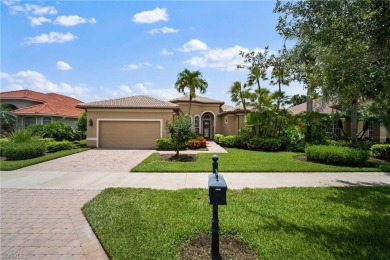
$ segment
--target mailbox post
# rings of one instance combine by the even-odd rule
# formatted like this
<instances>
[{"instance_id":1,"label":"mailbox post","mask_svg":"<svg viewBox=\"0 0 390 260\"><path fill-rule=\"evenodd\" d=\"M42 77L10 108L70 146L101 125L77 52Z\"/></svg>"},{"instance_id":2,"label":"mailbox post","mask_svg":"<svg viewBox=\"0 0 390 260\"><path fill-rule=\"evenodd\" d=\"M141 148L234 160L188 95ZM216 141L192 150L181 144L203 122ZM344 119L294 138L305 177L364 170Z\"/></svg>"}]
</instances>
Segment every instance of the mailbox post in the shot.
<instances>
[{"instance_id":1,"label":"mailbox post","mask_svg":"<svg viewBox=\"0 0 390 260\"><path fill-rule=\"evenodd\" d=\"M227 186L223 176L218 174L218 161L219 157L217 155L213 155L212 158L213 162L212 165L213 173L209 175L208 185L209 187L209 201L212 206L213 204L213 209L211 230L212 234L211 249L211 259L216 260L221 258L219 250L219 228L218 209L218 205L226 205L226 196Z\"/></svg>"}]
</instances>

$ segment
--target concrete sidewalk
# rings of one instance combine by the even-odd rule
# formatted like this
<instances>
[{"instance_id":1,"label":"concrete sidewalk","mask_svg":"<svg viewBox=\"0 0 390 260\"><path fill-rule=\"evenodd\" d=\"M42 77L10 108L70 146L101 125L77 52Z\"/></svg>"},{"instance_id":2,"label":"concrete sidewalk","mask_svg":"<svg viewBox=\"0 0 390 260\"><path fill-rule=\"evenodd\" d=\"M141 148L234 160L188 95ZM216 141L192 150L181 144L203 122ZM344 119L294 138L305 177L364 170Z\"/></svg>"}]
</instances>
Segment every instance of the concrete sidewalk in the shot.
<instances>
[{"instance_id":1,"label":"concrete sidewalk","mask_svg":"<svg viewBox=\"0 0 390 260\"><path fill-rule=\"evenodd\" d=\"M53 171L24 171L18 171L2 172L1 177L1 189L50 189L73 190L100 190L110 187L150 188L161 189L169 189L174 190L186 188L207 188L209 173L141 173L119 172L75 172ZM299 187L317 187L340 186L354 186L358 185L365 186L390 185L390 173L378 172L342 172L338 173L330 172L322 172L320 173L222 173L225 178L229 189L256 188Z\"/></svg>"}]
</instances>

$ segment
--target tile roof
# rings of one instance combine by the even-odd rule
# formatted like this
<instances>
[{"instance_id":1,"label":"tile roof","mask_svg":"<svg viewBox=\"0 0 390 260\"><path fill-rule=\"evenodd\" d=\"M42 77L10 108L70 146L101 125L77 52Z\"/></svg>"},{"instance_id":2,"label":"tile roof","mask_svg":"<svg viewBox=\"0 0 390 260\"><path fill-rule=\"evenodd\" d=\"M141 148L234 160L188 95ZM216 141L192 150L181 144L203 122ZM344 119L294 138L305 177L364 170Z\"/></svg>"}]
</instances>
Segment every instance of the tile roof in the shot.
<instances>
[{"instance_id":1,"label":"tile roof","mask_svg":"<svg viewBox=\"0 0 390 260\"><path fill-rule=\"evenodd\" d=\"M328 114L332 113L334 105L331 102L327 103L317 99L313 100L313 110L321 113ZM306 112L307 108L307 102L288 108L288 111L290 111L295 115L297 114Z\"/></svg>"},{"instance_id":2,"label":"tile roof","mask_svg":"<svg viewBox=\"0 0 390 260\"><path fill-rule=\"evenodd\" d=\"M203 96L198 96L198 95L194 98L193 97L192 102L202 103L213 104L224 104L224 101L217 100L208 98ZM181 96L172 100L169 101L175 103L177 102L188 101L189 101L189 97L187 93L186 95Z\"/></svg>"},{"instance_id":3,"label":"tile roof","mask_svg":"<svg viewBox=\"0 0 390 260\"><path fill-rule=\"evenodd\" d=\"M17 114L31 114L52 115L61 116L76 117L80 116L83 110L75 106L81 102L81 101L71 97L58 94L54 93L42 93L34 91L28 90L17 90L19 91L0 92L0 100L6 100L10 102L12 100L29 100L37 102L38 104L27 107L21 108L12 111Z\"/></svg>"},{"instance_id":4,"label":"tile roof","mask_svg":"<svg viewBox=\"0 0 390 260\"><path fill-rule=\"evenodd\" d=\"M77 108L78 107L83 108L171 108L175 109L180 107L178 105L165 101L148 96L142 95L137 95L135 96L130 96L122 98L113 99L91 102L78 104Z\"/></svg>"},{"instance_id":5,"label":"tile roof","mask_svg":"<svg viewBox=\"0 0 390 260\"><path fill-rule=\"evenodd\" d=\"M222 112L217 115L221 116L227 114L244 113L244 109L242 105L236 106L235 107L226 105L223 105L221 106ZM246 106L246 111L249 112L251 111L251 106Z\"/></svg>"}]
</instances>

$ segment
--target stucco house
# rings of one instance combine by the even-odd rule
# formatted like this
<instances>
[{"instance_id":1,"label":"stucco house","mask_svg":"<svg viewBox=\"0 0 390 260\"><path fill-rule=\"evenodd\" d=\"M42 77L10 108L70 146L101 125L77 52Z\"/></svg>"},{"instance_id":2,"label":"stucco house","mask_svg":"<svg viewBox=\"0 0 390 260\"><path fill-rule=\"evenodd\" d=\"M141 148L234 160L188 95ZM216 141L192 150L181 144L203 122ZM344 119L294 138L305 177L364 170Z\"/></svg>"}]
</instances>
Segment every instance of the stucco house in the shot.
<instances>
[{"instance_id":1,"label":"stucco house","mask_svg":"<svg viewBox=\"0 0 390 260\"><path fill-rule=\"evenodd\" d=\"M162 137L167 137L166 122L171 121L176 114L188 114L189 104L189 96L183 96L169 101L165 101L148 96L141 95L79 104L77 107L85 109L87 113L87 145L91 147L108 148L133 149L151 149L156 148L156 139ZM220 133L226 135L237 134L239 129L244 126L245 118L243 109L239 107L233 107L225 105L223 101L216 100L201 96L196 96L192 101L191 112L190 117L194 128L194 132L202 135L207 139L213 139L215 133Z\"/></svg>"},{"instance_id":2,"label":"stucco house","mask_svg":"<svg viewBox=\"0 0 390 260\"><path fill-rule=\"evenodd\" d=\"M17 117L16 129L24 129L33 124L44 124L56 121L61 121L69 125L73 128L76 128L75 122L79 116L83 113L83 109L76 107L81 101L71 97L53 93L44 93L28 90L16 90L18 91L0 92L0 102L9 106Z\"/></svg>"},{"instance_id":3,"label":"stucco house","mask_svg":"<svg viewBox=\"0 0 390 260\"><path fill-rule=\"evenodd\" d=\"M368 125L368 130L365 134L364 137L380 143L386 142L386 140L390 138L390 132L381 124L377 123ZM343 131L349 138L351 135L351 127L350 120L346 119L341 125L339 122L333 122L329 127L329 131L333 133L336 136L342 137ZM335 106L331 103L325 103L320 101L316 99L317 100L313 100L313 110L320 113L329 114L338 112ZM287 110L291 111L294 115L306 112L307 102L291 107ZM363 122L359 121L357 127L357 133L361 132L363 128Z\"/></svg>"}]
</instances>

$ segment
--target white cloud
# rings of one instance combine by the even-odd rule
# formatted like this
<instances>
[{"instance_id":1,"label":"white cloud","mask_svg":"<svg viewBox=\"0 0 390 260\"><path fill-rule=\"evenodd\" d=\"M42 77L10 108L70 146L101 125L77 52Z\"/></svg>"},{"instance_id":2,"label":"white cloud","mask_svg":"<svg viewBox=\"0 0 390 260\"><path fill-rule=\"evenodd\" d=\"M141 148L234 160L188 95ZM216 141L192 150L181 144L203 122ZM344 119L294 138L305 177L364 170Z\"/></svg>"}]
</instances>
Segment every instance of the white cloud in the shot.
<instances>
[{"instance_id":1,"label":"white cloud","mask_svg":"<svg viewBox=\"0 0 390 260\"><path fill-rule=\"evenodd\" d=\"M174 55L174 53L170 51L166 50L168 49L163 48L160 52L161 55L165 56Z\"/></svg>"},{"instance_id":2,"label":"white cloud","mask_svg":"<svg viewBox=\"0 0 390 260\"><path fill-rule=\"evenodd\" d=\"M164 70L166 68L162 67L164 66L158 65L155 67L159 70Z\"/></svg>"},{"instance_id":3,"label":"white cloud","mask_svg":"<svg viewBox=\"0 0 390 260\"><path fill-rule=\"evenodd\" d=\"M56 64L56 68L59 70L70 70L72 69L70 65L67 63L63 61L58 61Z\"/></svg>"},{"instance_id":4,"label":"white cloud","mask_svg":"<svg viewBox=\"0 0 390 260\"><path fill-rule=\"evenodd\" d=\"M175 29L167 27L161 27L163 28L153 29L146 32L153 35L154 34L163 34L176 33L180 30L176 29Z\"/></svg>"},{"instance_id":5,"label":"white cloud","mask_svg":"<svg viewBox=\"0 0 390 260\"><path fill-rule=\"evenodd\" d=\"M38 17L33 17L29 16L28 19L29 19L32 26L39 26L43 24L44 23L50 23L51 21L51 19L46 18L42 16Z\"/></svg>"},{"instance_id":6,"label":"white cloud","mask_svg":"<svg viewBox=\"0 0 390 260\"><path fill-rule=\"evenodd\" d=\"M217 48L219 49L210 49L206 51L203 51L201 56L196 56L190 59L185 61L184 63L190 64L197 67L206 68L215 68L223 70L231 71L236 70L237 65L243 63L243 58L239 54L240 51L248 52L252 50L236 45L232 47L224 49ZM264 51L260 49L255 49L254 52Z\"/></svg>"},{"instance_id":7,"label":"white cloud","mask_svg":"<svg viewBox=\"0 0 390 260\"><path fill-rule=\"evenodd\" d=\"M72 15L74 16L58 16L53 23L56 24L63 26L75 26L79 24L89 23L92 24L96 23L96 22L95 18L86 19L77 15Z\"/></svg>"},{"instance_id":8,"label":"white cloud","mask_svg":"<svg viewBox=\"0 0 390 260\"><path fill-rule=\"evenodd\" d=\"M15 74L1 73L1 78L7 80L10 84L5 87L9 90L13 90L28 89L45 93L50 92L62 94L74 97L78 99L83 100L91 92L90 89L84 86L73 86L67 83L62 82L58 83L54 83L49 80L42 74L38 72L27 70L21 71Z\"/></svg>"},{"instance_id":9,"label":"white cloud","mask_svg":"<svg viewBox=\"0 0 390 260\"><path fill-rule=\"evenodd\" d=\"M3 3L7 6L13 5L19 2L19 0L3 0L2 3Z\"/></svg>"},{"instance_id":10,"label":"white cloud","mask_svg":"<svg viewBox=\"0 0 390 260\"><path fill-rule=\"evenodd\" d=\"M123 84L119 86L119 90L127 94L130 94L132 91L130 87L126 85L123 85Z\"/></svg>"},{"instance_id":11,"label":"white cloud","mask_svg":"<svg viewBox=\"0 0 390 260\"><path fill-rule=\"evenodd\" d=\"M49 15L53 15L57 14L57 11L55 7L49 6L42 6L30 4L26 4L22 5L9 5L9 8L10 14L15 14L20 13L38 15L36 16Z\"/></svg>"},{"instance_id":12,"label":"white cloud","mask_svg":"<svg viewBox=\"0 0 390 260\"><path fill-rule=\"evenodd\" d=\"M153 65L152 64L148 62L142 62L144 63L133 64L129 64L123 67L122 70L127 71L136 70L140 69L144 67L148 67Z\"/></svg>"},{"instance_id":13,"label":"white cloud","mask_svg":"<svg viewBox=\"0 0 390 260\"><path fill-rule=\"evenodd\" d=\"M152 23L160 21L168 21L168 16L167 12L165 8L155 8L154 10L146 11L141 12L134 15L132 21L136 23Z\"/></svg>"},{"instance_id":14,"label":"white cloud","mask_svg":"<svg viewBox=\"0 0 390 260\"><path fill-rule=\"evenodd\" d=\"M29 37L25 38L24 44L37 44L50 43L48 44L55 43L62 43L72 41L78 38L78 37L74 35L69 32L65 34L57 32L51 32L48 34L42 34L38 36L34 37Z\"/></svg>"},{"instance_id":15,"label":"white cloud","mask_svg":"<svg viewBox=\"0 0 390 260\"><path fill-rule=\"evenodd\" d=\"M206 50L208 49L207 44L198 39L193 39L183 45L181 49L179 49L180 51L185 52L198 51L202 50Z\"/></svg>"}]
</instances>

